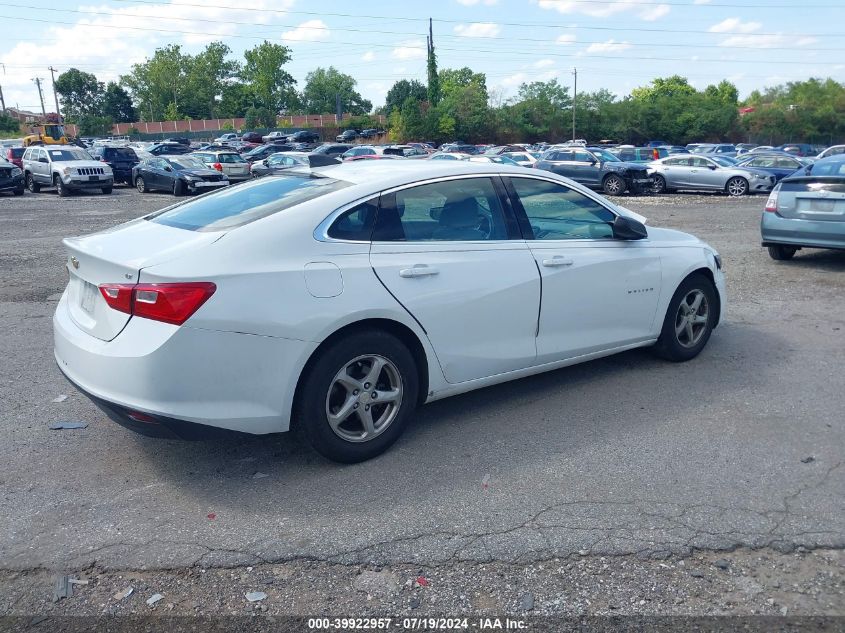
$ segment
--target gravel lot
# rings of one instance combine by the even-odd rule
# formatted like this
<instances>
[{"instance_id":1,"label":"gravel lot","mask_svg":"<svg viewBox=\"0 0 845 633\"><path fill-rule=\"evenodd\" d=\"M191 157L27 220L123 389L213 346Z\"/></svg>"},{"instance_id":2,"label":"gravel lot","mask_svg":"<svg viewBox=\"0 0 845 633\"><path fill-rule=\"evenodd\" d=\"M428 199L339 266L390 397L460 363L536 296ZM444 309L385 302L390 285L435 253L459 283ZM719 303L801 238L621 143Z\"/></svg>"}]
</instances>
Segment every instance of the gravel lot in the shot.
<instances>
[{"instance_id":1,"label":"gravel lot","mask_svg":"<svg viewBox=\"0 0 845 633\"><path fill-rule=\"evenodd\" d=\"M793 262L773 262L759 245L758 218L765 199L685 194L617 200L658 225L690 231L719 249L725 263L729 296L726 317L700 358L682 365L666 364L640 350L442 401L421 409L407 433L389 453L362 465L342 466L326 462L287 435L192 443L146 439L113 424L64 380L53 362L50 318L66 280L60 238L103 229L167 205L174 198L117 187L112 195L0 195L0 355L0 535L0 614L198 613L217 614L271 613L357 615L372 613L737 614L845 614L842 549L845 544L845 388L845 253L801 251ZM51 602L56 573L90 580L69 599ZM84 430L50 431L47 425L60 420L85 420ZM268 598L252 605L243 598L247 591L265 591ZM134 595L118 601L112 595L131 584ZM165 597L152 608L143 602L157 591Z\"/></svg>"}]
</instances>

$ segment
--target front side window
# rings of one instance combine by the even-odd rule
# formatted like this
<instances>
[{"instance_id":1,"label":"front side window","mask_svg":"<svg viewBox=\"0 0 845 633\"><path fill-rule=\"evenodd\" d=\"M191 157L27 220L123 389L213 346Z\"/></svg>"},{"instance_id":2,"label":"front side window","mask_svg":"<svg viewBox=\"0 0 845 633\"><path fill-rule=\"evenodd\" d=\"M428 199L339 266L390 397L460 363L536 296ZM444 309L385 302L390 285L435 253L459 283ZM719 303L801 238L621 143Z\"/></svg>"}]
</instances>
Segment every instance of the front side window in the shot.
<instances>
[{"instance_id":1,"label":"front side window","mask_svg":"<svg viewBox=\"0 0 845 633\"><path fill-rule=\"evenodd\" d=\"M586 239L608 239L613 237L611 225L615 218L614 214L596 201L579 192L562 185L543 180L524 178L510 178L512 185L530 223L534 239L541 240Z\"/></svg>"},{"instance_id":2,"label":"front side window","mask_svg":"<svg viewBox=\"0 0 845 633\"><path fill-rule=\"evenodd\" d=\"M684 158L674 158L663 161L663 165L674 166L689 166L694 159Z\"/></svg>"},{"instance_id":3,"label":"front side window","mask_svg":"<svg viewBox=\"0 0 845 633\"><path fill-rule=\"evenodd\" d=\"M508 225L495 187L489 178L465 178L434 183L408 188L383 196L376 227L373 236L373 241L464 241L503 240L509 237Z\"/></svg>"},{"instance_id":4,"label":"front side window","mask_svg":"<svg viewBox=\"0 0 845 633\"><path fill-rule=\"evenodd\" d=\"M708 168L714 164L708 160L703 158L696 158L692 160L692 166L702 168Z\"/></svg>"}]
</instances>

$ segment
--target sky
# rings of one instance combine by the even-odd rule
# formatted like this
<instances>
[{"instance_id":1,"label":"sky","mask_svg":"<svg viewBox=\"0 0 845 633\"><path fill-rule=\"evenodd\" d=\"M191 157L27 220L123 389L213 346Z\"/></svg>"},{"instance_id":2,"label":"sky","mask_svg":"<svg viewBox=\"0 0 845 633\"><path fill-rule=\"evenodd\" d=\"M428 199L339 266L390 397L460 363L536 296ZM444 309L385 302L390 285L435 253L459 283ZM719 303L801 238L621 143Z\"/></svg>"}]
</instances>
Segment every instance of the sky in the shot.
<instances>
[{"instance_id":1,"label":"sky","mask_svg":"<svg viewBox=\"0 0 845 633\"><path fill-rule=\"evenodd\" d=\"M620 97L658 77L681 74L699 89L726 78L737 86L742 98L755 89L810 77L830 77L845 84L845 45L841 44L845 12L845 0L430 0L426 2L359 0L170 0L104 0L100 2L0 0L0 82L7 107L41 111L34 77L42 77L47 111L54 111L50 67L58 74L72 66L95 74L102 81L114 80L164 45L176 43L192 54L211 41L224 41L241 61L243 52L265 40L287 44L293 52L288 69L302 90L306 74L318 66L332 66L357 78L359 92L376 106L383 105L386 93L396 80L426 78L425 42L429 18L433 18L434 38L440 69L468 66L485 74L494 104L512 98L522 82L554 79L571 88L576 68L578 92L607 88Z\"/></svg>"}]
</instances>

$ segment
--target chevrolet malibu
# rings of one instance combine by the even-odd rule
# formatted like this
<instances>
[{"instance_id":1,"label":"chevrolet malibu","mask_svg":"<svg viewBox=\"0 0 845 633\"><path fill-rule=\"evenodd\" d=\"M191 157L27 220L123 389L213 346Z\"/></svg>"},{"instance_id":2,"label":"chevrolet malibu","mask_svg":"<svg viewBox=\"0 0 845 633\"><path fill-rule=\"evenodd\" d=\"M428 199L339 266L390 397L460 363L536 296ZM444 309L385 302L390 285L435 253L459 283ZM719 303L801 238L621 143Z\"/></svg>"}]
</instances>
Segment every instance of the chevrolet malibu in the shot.
<instances>
[{"instance_id":1,"label":"chevrolet malibu","mask_svg":"<svg viewBox=\"0 0 845 633\"><path fill-rule=\"evenodd\" d=\"M672 230L645 227L639 217L566 178L538 170L469 161L365 161L291 170L177 204L104 232L64 240L70 280L54 315L55 358L64 374L117 422L146 434L191 437L214 428L262 434L298 429L323 456L342 462L359 462L381 453L399 437L417 406L460 393L640 347L651 347L669 361L686 361L701 353L724 309L724 278L718 253L693 236Z\"/></svg>"}]
</instances>

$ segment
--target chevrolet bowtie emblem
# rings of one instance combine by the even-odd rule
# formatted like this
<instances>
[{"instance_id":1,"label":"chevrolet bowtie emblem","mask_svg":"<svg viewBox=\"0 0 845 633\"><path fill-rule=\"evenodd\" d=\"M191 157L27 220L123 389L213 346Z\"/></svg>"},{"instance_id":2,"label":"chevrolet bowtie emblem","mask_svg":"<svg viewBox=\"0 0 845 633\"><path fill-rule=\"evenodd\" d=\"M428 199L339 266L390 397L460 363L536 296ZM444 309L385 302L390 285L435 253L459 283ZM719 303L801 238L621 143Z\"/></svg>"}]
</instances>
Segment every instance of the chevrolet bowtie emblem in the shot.
<instances>
[{"instance_id":1,"label":"chevrolet bowtie emblem","mask_svg":"<svg viewBox=\"0 0 845 633\"><path fill-rule=\"evenodd\" d=\"M74 269L78 269L80 264L78 259L77 258L72 256L70 259L70 261Z\"/></svg>"}]
</instances>

